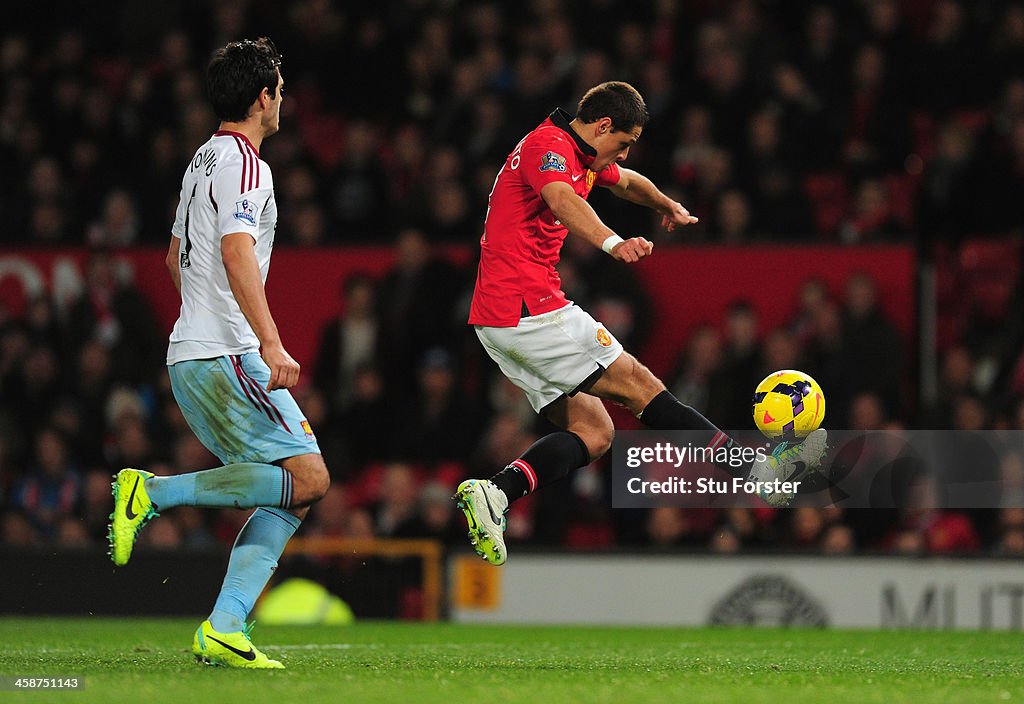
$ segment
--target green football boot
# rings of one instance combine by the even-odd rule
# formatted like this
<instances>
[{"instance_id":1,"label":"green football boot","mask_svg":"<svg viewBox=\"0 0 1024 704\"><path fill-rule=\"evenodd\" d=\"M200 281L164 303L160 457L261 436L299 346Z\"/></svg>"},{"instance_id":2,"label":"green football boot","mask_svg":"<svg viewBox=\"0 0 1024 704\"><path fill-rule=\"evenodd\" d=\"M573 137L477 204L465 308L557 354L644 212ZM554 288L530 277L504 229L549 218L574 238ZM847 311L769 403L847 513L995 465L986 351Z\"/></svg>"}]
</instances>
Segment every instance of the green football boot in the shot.
<instances>
[{"instance_id":1,"label":"green football boot","mask_svg":"<svg viewBox=\"0 0 1024 704\"><path fill-rule=\"evenodd\" d=\"M129 561L136 538L139 532L149 520L159 515L155 510L145 488L145 480L155 475L141 470L127 468L120 471L112 484L112 491L114 499L114 509L110 516L111 521L108 532L111 559L115 565L122 566Z\"/></svg>"},{"instance_id":2,"label":"green football boot","mask_svg":"<svg viewBox=\"0 0 1024 704\"><path fill-rule=\"evenodd\" d=\"M269 658L252 644L250 634L254 624L246 624L243 630L230 633L222 633L214 630L210 621L206 619L196 630L192 646L192 651L197 662L213 665L251 669L285 669L281 662Z\"/></svg>"}]
</instances>

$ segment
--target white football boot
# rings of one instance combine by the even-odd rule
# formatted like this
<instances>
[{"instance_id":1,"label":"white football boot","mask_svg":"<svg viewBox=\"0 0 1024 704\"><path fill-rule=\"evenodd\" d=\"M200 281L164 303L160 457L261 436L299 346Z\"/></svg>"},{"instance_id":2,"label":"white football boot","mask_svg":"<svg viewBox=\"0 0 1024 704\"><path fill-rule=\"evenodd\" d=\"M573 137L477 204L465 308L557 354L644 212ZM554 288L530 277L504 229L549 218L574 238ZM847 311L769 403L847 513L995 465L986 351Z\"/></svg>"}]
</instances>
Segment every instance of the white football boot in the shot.
<instances>
[{"instance_id":1,"label":"white football boot","mask_svg":"<svg viewBox=\"0 0 1024 704\"><path fill-rule=\"evenodd\" d=\"M808 435L801 443L789 446L761 461L754 461L748 480L768 484L787 482L796 484L817 470L827 449L827 431L819 428ZM786 507L795 496L795 492L761 490L759 494L760 498L770 505L776 507Z\"/></svg>"},{"instance_id":2,"label":"white football boot","mask_svg":"<svg viewBox=\"0 0 1024 704\"><path fill-rule=\"evenodd\" d=\"M468 479L460 484L453 498L466 517L469 530L468 534L470 541L477 554L493 565L503 565L507 558L503 536L506 526L505 512L508 507L508 500L504 492L489 480Z\"/></svg>"}]
</instances>

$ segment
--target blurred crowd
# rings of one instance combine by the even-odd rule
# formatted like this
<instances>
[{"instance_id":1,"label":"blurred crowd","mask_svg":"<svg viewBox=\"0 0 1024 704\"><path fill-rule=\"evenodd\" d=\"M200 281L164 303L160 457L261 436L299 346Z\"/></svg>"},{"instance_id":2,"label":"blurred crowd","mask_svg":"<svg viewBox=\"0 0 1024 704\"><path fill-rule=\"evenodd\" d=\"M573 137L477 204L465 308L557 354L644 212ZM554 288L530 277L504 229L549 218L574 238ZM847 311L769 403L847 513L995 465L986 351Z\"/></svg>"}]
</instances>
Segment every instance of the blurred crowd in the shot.
<instances>
[{"instance_id":1,"label":"blurred crowd","mask_svg":"<svg viewBox=\"0 0 1024 704\"><path fill-rule=\"evenodd\" d=\"M242 36L271 35L283 53L286 91L281 130L261 151L274 170L283 246L390 244L399 261L384 277L353 276L344 285L344 314L324 328L317 360L296 396L317 434L335 481L302 529L307 535L432 537L460 546L465 536L449 494L465 476L489 476L549 430L483 354L461 315L475 272L440 257L435 244L474 244L497 169L516 142L558 105L572 111L584 89L610 78L632 81L645 95L653 118L627 164L647 174L701 217L701 224L658 240L734 244L788 240L858 244L915 241L923 258L957 252L974 236L1016 237L1024 176L1024 4L986 0L860 0L856 2L535 0L525 3L400 0L369 5L315 0L285 3L194 0L182 3L112 2L104 13L67 1L56 15L12 19L0 32L0 153L6 162L0 245L88 245L94 249L82 287L68 298L36 297L21 316L0 310L0 542L9 545L99 546L105 539L111 473L124 465L173 474L219 465L192 435L171 397L163 362L166 339L110 249L166 242L184 166L216 125L203 96L202 68L212 48ZM916 330L900 330L882 313L875 281L868 273L852 275L841 292L808 278L786 324L765 332L751 303L737 299L722 321L693 329L666 384L722 427L749 428L749 392L769 370L804 368L827 389L833 428L1024 429L1024 372L1017 329L972 308L944 339L933 394L923 394L915 379ZM514 506L508 529L514 543L596 549L631 546L734 551L776 549L840 554L869 551L1024 555L1024 511L677 509L611 511L606 459ZM637 351L657 337L650 298L632 272L569 239L560 269L567 292ZM163 550L231 542L245 513L177 508L146 528L140 544ZM623 234L655 230L647 215L595 192L595 208ZM1024 467L1011 455L1004 471Z\"/></svg>"},{"instance_id":2,"label":"blurred crowd","mask_svg":"<svg viewBox=\"0 0 1024 704\"><path fill-rule=\"evenodd\" d=\"M430 537L458 547L465 541L463 520L451 503L452 489L465 477L491 475L552 428L534 414L523 394L499 373L455 311L472 288L473 271L436 254L420 231L408 228L399 237L397 264L380 278L356 273L344 282L344 313L324 324L316 359L294 394L315 431L332 474L333 486L304 523L303 534L344 537ZM35 298L22 315L0 314L0 541L8 545L102 546L110 507L110 473L123 466L142 467L159 474L181 473L219 465L188 428L171 394L163 361L165 343L154 318L115 255L98 249L91 255L79 290L59 304L47 296ZM917 404L908 374L907 334L886 318L870 273L853 273L838 293L814 277L805 281L785 323L764 332L754 305L737 299L719 323L695 326L666 381L671 391L727 429L749 429L751 389L770 371L785 368L805 369L827 389L829 427L847 429L1024 430L1024 395L979 393L980 366L966 345L954 345L944 352L936 400ZM590 549L629 547L691 548L724 552L771 549L842 553L863 552L1024 554L1024 508L1024 493L1004 495L1007 508L965 512L933 509L931 504L876 510L681 509L611 510L611 459L606 457L515 505L509 517L509 536L518 544ZM643 320L654 312L639 280L624 266L614 276L586 277L587 262L570 247L562 264L572 299L603 313L605 323L634 349L642 349L649 334ZM246 515L243 511L177 508L147 527L140 545L164 550L231 542ZM975 473L985 470L1009 486L1024 487L1024 456L1011 451L993 460L982 452L968 459ZM640 427L620 408L615 416L621 427Z\"/></svg>"},{"instance_id":3,"label":"blurred crowd","mask_svg":"<svg viewBox=\"0 0 1024 704\"><path fill-rule=\"evenodd\" d=\"M688 241L739 243L783 238L861 243L914 237L953 240L978 232L1004 232L1017 224L1024 164L1024 5L1006 0L819 0L676 0L616 1L394 0L373 5L332 1L197 0L148 6L113 0L97 13L89 5L65 0L52 12L12 16L0 33L0 152L12 176L0 195L7 222L0 243L121 245L165 242L184 166L216 125L204 98L203 69L212 48L242 36L271 35L285 56L286 98L280 135L267 142L263 155L273 167L282 217L281 242L305 245L391 241L398 227L416 223L433 241L474 242L495 174L511 147L557 105L572 111L584 90L610 77L634 83L646 97L652 118L629 163L649 175L701 216L701 224L678 235ZM650 227L624 206L607 214L625 232Z\"/></svg>"}]
</instances>

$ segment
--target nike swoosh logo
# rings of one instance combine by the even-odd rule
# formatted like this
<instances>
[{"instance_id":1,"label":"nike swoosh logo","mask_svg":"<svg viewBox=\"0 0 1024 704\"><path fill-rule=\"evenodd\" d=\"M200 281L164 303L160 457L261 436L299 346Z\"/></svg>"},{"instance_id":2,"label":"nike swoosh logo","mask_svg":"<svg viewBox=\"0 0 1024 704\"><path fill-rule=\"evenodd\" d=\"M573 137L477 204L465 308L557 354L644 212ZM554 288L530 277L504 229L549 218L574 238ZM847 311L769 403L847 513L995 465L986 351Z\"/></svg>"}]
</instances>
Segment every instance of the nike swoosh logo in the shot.
<instances>
[{"instance_id":1,"label":"nike swoosh logo","mask_svg":"<svg viewBox=\"0 0 1024 704\"><path fill-rule=\"evenodd\" d=\"M136 492L139 482L141 478L137 476L136 481L134 485L126 507L125 513L128 520L132 520L138 515L133 509L133 505Z\"/></svg>"},{"instance_id":2,"label":"nike swoosh logo","mask_svg":"<svg viewBox=\"0 0 1024 704\"><path fill-rule=\"evenodd\" d=\"M571 177L573 182L577 182L581 177L582 179L582 174L578 174L580 175L575 175Z\"/></svg>"},{"instance_id":3,"label":"nike swoosh logo","mask_svg":"<svg viewBox=\"0 0 1024 704\"><path fill-rule=\"evenodd\" d=\"M496 515L485 493L484 495L485 501L488 508L491 518L494 523L500 527L501 523L501 518Z\"/></svg>"},{"instance_id":4,"label":"nike swoosh logo","mask_svg":"<svg viewBox=\"0 0 1024 704\"><path fill-rule=\"evenodd\" d=\"M468 526L470 530L476 530L478 526L475 520L473 510L464 511L467 519Z\"/></svg>"},{"instance_id":5,"label":"nike swoosh logo","mask_svg":"<svg viewBox=\"0 0 1024 704\"><path fill-rule=\"evenodd\" d=\"M229 650L243 658L249 661L252 661L256 659L255 651L251 649L244 651L238 649L212 636L207 635L206 638L220 644Z\"/></svg>"}]
</instances>

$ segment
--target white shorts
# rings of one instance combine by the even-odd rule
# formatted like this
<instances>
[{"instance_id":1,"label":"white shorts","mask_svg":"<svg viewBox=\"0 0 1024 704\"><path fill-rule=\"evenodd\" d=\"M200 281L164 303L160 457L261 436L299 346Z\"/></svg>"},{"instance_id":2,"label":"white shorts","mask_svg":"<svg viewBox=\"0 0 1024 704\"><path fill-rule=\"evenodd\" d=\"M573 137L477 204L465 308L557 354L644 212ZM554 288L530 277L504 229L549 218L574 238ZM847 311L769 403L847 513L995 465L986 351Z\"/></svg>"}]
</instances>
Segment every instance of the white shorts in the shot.
<instances>
[{"instance_id":1,"label":"white shorts","mask_svg":"<svg viewBox=\"0 0 1024 704\"><path fill-rule=\"evenodd\" d=\"M586 383L612 364L623 353L623 347L607 329L577 305L571 303L557 310L521 319L517 327L475 326L477 335L489 355L497 364L506 377L525 392L534 410L538 412L564 395L572 396Z\"/></svg>"}]
</instances>

